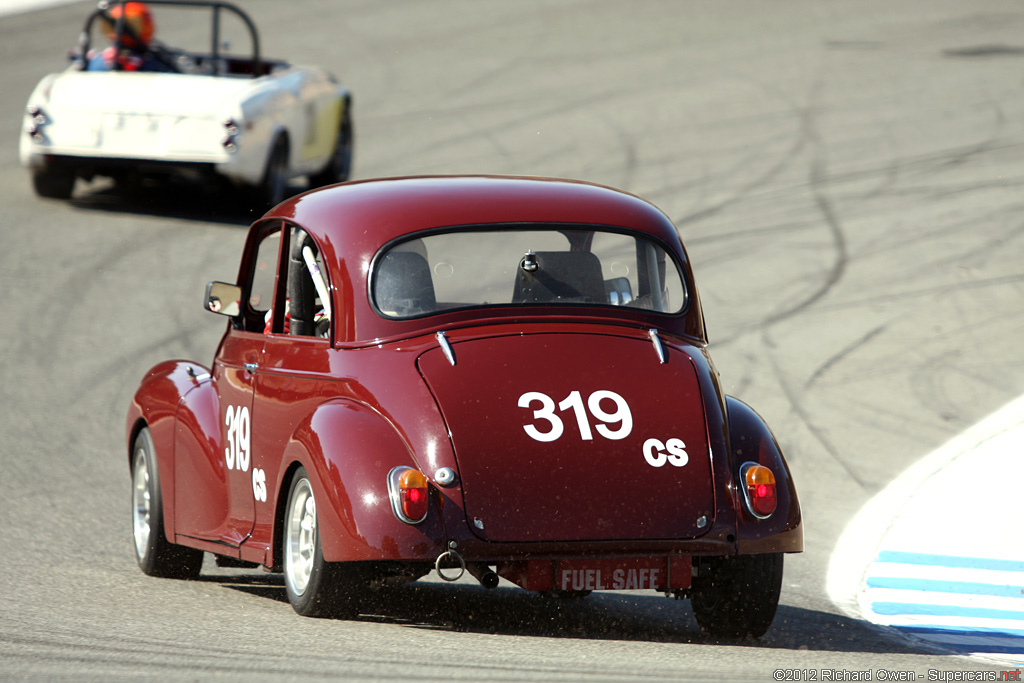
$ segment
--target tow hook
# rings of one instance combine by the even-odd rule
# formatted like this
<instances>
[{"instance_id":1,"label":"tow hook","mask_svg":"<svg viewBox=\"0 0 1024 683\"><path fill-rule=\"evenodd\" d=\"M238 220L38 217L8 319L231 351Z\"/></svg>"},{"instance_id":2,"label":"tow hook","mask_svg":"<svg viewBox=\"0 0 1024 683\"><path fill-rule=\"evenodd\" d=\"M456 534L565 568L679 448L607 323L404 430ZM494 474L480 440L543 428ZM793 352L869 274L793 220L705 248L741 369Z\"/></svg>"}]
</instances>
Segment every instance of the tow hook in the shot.
<instances>
[{"instance_id":1,"label":"tow hook","mask_svg":"<svg viewBox=\"0 0 1024 683\"><path fill-rule=\"evenodd\" d=\"M449 541L449 550L439 555L435 561L435 570L441 579L448 582L454 582L461 578L466 572L466 564L463 558L455 549L457 546L457 541ZM455 562L459 565L457 573L451 576L445 575L442 569L442 562Z\"/></svg>"}]
</instances>

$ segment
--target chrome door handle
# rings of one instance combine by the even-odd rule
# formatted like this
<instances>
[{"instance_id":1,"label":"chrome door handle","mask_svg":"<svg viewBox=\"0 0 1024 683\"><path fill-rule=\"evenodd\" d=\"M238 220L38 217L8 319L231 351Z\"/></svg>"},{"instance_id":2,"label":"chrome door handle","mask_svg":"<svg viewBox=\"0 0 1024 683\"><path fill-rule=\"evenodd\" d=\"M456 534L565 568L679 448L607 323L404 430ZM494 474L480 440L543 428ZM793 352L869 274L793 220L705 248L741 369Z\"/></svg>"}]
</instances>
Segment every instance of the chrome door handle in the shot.
<instances>
[{"instance_id":1,"label":"chrome door handle","mask_svg":"<svg viewBox=\"0 0 1024 683\"><path fill-rule=\"evenodd\" d=\"M252 373L256 371L259 365L255 363L244 363L244 367L247 372Z\"/></svg>"}]
</instances>

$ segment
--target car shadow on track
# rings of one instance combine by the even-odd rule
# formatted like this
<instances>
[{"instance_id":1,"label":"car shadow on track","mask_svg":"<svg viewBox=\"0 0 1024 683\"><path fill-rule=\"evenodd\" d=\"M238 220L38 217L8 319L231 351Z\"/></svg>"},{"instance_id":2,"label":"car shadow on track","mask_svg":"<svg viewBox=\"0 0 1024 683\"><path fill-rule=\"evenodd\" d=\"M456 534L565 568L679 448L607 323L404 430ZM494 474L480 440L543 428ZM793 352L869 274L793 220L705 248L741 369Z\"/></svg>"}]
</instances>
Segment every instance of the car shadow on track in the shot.
<instances>
[{"instance_id":1,"label":"car shadow on track","mask_svg":"<svg viewBox=\"0 0 1024 683\"><path fill-rule=\"evenodd\" d=\"M675 600L649 593L604 592L592 594L583 599L558 598L504 586L489 591L476 585L421 581L380 590L368 596L355 620L399 625L420 629L501 635L724 645L773 649L876 653L923 654L929 652L901 640L888 638L867 623L832 613L780 604L771 629L760 639L718 639L702 634L687 600ZM287 604L282 576L242 574L235 576L204 576L202 580L219 583L229 588Z\"/></svg>"},{"instance_id":2,"label":"car shadow on track","mask_svg":"<svg viewBox=\"0 0 1024 683\"><path fill-rule=\"evenodd\" d=\"M251 193L222 185L200 185L192 183L170 181L156 185L142 185L126 190L108 181L99 180L80 187L69 203L77 209L124 214L133 214L246 227L262 216L269 207L260 206ZM289 197L304 191L304 187L289 187Z\"/></svg>"}]
</instances>

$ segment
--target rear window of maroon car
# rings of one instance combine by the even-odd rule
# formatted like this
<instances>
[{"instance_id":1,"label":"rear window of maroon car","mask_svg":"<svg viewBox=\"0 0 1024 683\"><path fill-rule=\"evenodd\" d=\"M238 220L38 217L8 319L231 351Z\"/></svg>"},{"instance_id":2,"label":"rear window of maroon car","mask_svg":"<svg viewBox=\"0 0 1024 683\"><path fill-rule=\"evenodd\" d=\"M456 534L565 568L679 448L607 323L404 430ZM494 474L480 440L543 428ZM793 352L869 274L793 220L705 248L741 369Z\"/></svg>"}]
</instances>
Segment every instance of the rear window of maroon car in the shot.
<instances>
[{"instance_id":1,"label":"rear window of maroon car","mask_svg":"<svg viewBox=\"0 0 1024 683\"><path fill-rule=\"evenodd\" d=\"M408 319L456 309L497 306L599 306L626 307L673 315L685 310L687 294L677 263L661 245L640 234L595 228L519 227L512 229L462 229L428 234L388 245L375 259L371 283L373 302L379 314L391 319Z\"/></svg>"}]
</instances>

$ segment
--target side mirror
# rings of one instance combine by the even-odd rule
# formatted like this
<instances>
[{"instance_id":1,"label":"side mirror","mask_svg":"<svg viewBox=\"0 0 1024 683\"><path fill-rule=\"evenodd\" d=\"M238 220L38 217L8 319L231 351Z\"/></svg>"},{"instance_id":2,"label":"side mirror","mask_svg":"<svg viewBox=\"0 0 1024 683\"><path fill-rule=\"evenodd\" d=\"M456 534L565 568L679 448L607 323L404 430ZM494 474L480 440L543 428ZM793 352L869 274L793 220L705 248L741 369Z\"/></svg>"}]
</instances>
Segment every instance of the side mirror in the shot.
<instances>
[{"instance_id":1,"label":"side mirror","mask_svg":"<svg viewBox=\"0 0 1024 683\"><path fill-rule=\"evenodd\" d=\"M204 305L207 311L230 317L235 317L241 314L241 302L242 290L239 286L216 281L207 283Z\"/></svg>"}]
</instances>

